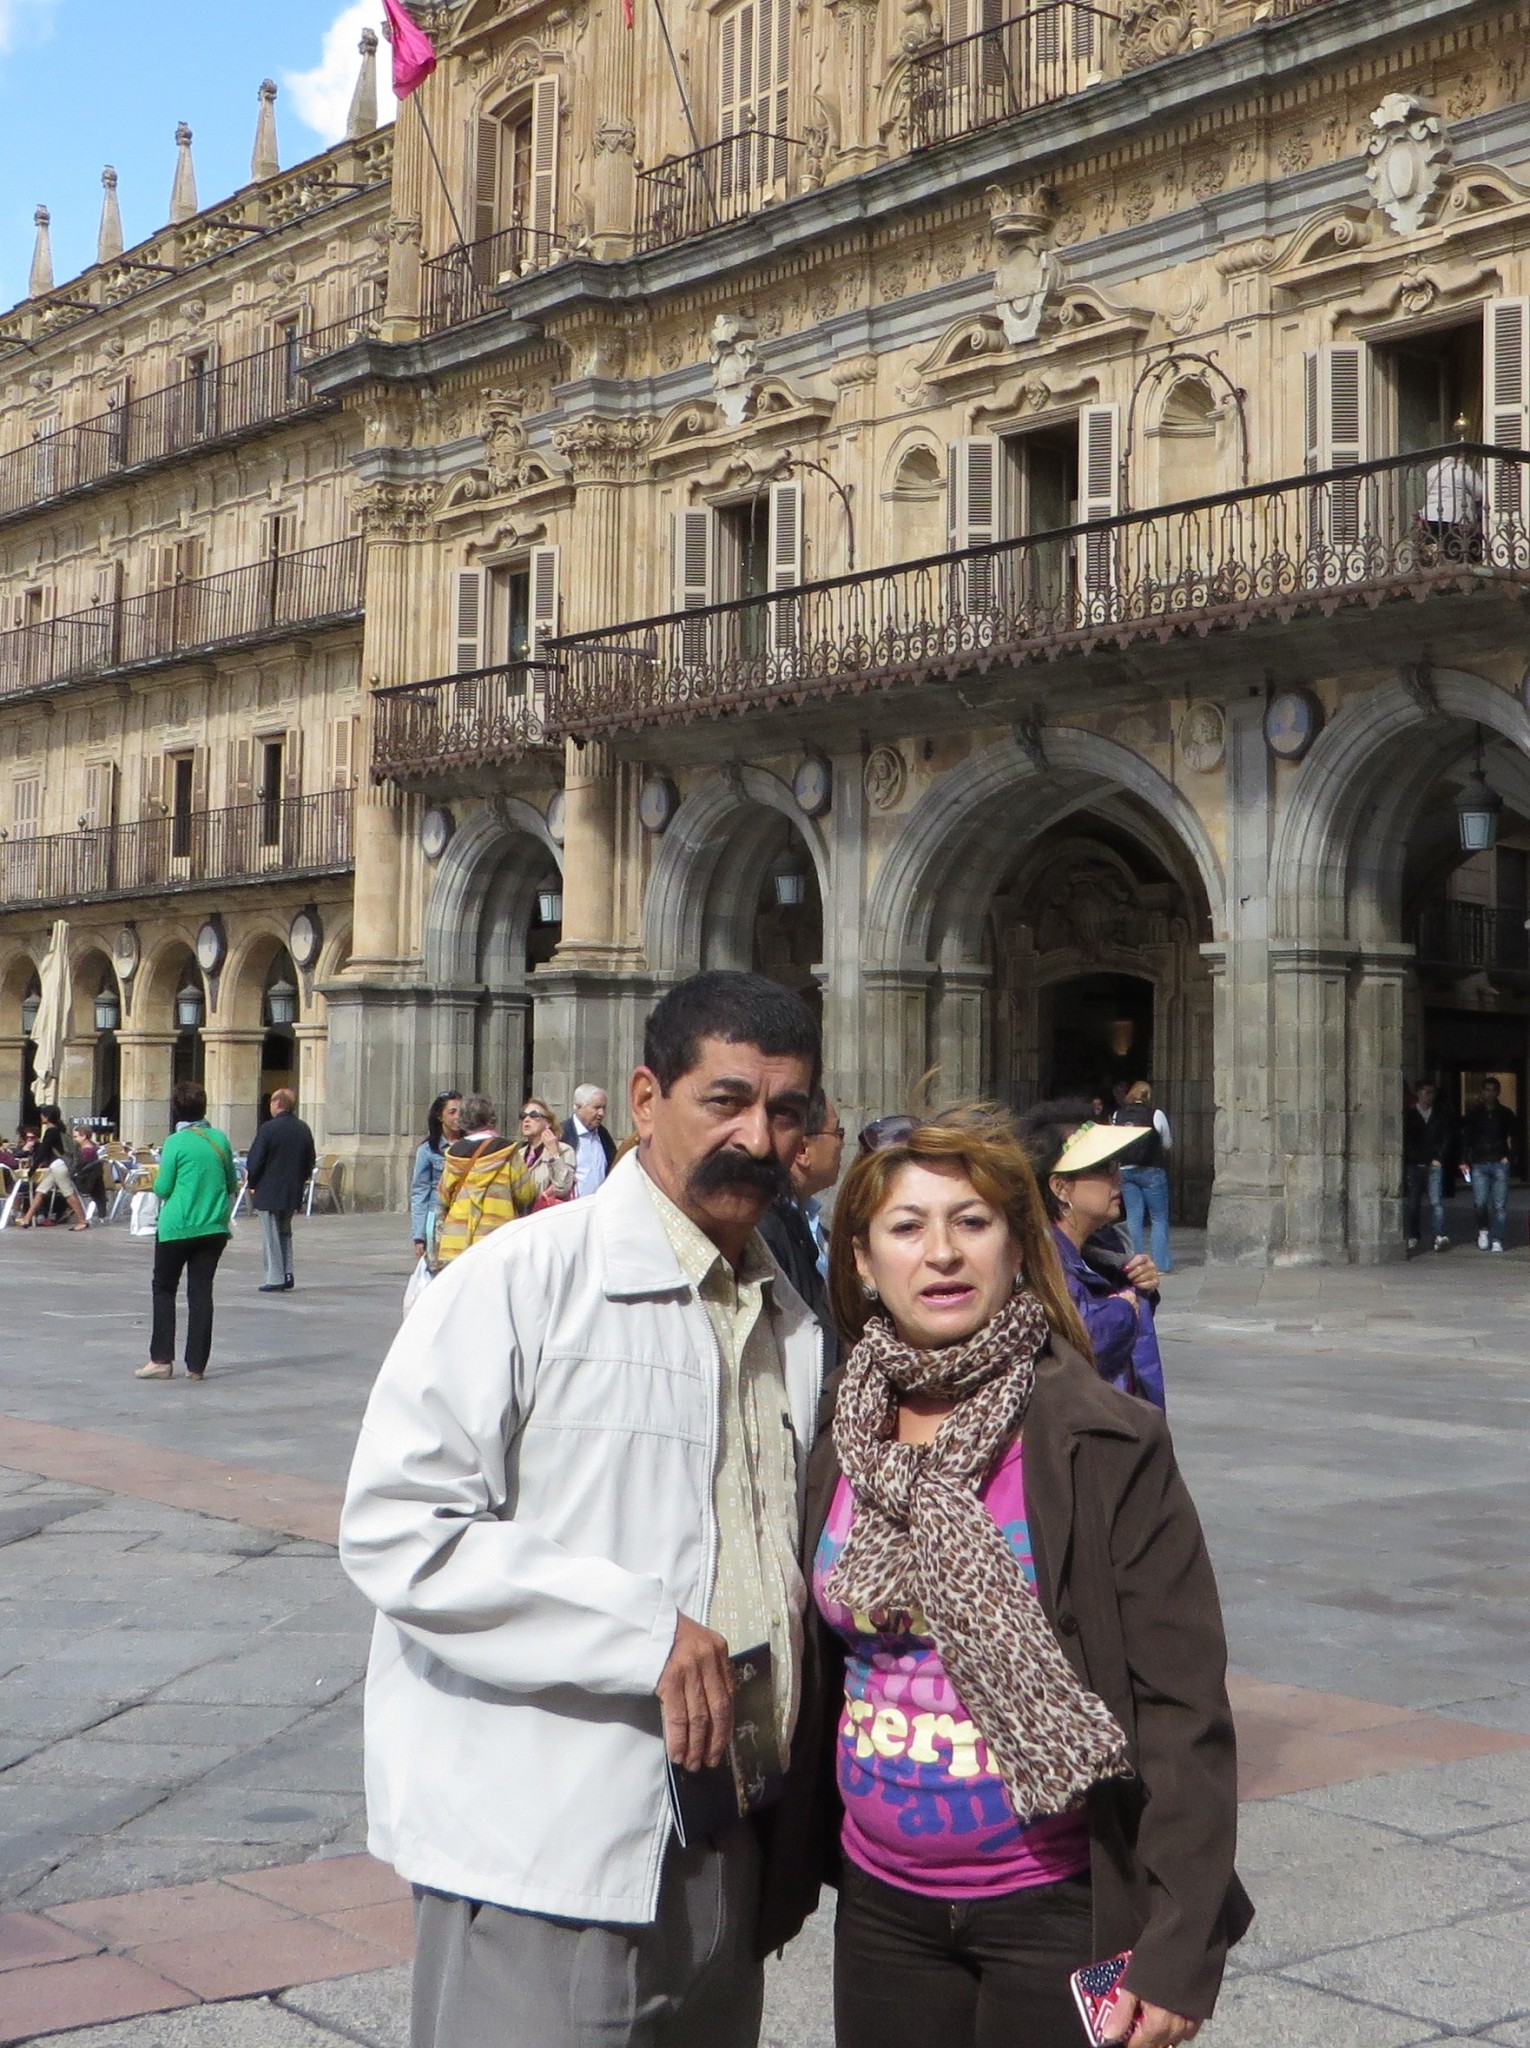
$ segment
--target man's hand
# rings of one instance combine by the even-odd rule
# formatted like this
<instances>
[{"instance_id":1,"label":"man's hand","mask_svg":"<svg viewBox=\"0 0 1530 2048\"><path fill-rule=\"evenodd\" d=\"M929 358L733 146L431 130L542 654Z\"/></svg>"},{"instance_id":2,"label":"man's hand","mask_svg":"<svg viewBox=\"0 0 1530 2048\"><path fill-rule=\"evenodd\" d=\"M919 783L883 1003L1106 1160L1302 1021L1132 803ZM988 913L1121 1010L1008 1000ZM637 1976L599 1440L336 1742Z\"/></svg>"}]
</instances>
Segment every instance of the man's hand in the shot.
<instances>
[{"instance_id":1,"label":"man's hand","mask_svg":"<svg viewBox=\"0 0 1530 2048\"><path fill-rule=\"evenodd\" d=\"M1124 1275L1135 1288L1143 1292L1159 1291L1162 1277L1151 1256L1146 1253L1136 1253L1125 1261L1123 1269Z\"/></svg>"},{"instance_id":2,"label":"man's hand","mask_svg":"<svg viewBox=\"0 0 1530 2048\"><path fill-rule=\"evenodd\" d=\"M673 1647L655 1689L662 1706L667 1753L674 1763L692 1771L724 1761L733 1730L732 1676L726 1639L682 1614L678 1619Z\"/></svg>"},{"instance_id":3,"label":"man's hand","mask_svg":"<svg viewBox=\"0 0 1530 2048\"><path fill-rule=\"evenodd\" d=\"M1138 1999L1123 1989L1115 1994L1112 2016L1107 2022L1104 2038L1107 2043L1130 2043L1130 2048L1179 2048L1179 2044L1193 2040L1200 2030L1201 2022L1190 2020Z\"/></svg>"}]
</instances>

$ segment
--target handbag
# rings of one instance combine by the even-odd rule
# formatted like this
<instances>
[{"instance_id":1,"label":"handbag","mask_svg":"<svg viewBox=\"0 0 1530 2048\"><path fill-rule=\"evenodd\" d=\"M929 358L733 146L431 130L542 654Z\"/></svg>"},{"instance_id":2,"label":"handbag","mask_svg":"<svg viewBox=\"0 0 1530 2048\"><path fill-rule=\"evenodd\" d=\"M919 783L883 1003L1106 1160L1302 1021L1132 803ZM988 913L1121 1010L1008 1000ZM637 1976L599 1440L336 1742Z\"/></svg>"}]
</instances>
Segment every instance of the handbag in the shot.
<instances>
[{"instance_id":1,"label":"handbag","mask_svg":"<svg viewBox=\"0 0 1530 2048\"><path fill-rule=\"evenodd\" d=\"M422 1255L417 1261L405 1289L403 1300L403 1311L406 1316L420 1298L434 1277L426 1256Z\"/></svg>"},{"instance_id":2,"label":"handbag","mask_svg":"<svg viewBox=\"0 0 1530 2048\"><path fill-rule=\"evenodd\" d=\"M157 1222L160 1209L160 1199L150 1190L140 1190L131 1197L129 1215L129 1235L135 1238L154 1238L157 1234Z\"/></svg>"}]
</instances>

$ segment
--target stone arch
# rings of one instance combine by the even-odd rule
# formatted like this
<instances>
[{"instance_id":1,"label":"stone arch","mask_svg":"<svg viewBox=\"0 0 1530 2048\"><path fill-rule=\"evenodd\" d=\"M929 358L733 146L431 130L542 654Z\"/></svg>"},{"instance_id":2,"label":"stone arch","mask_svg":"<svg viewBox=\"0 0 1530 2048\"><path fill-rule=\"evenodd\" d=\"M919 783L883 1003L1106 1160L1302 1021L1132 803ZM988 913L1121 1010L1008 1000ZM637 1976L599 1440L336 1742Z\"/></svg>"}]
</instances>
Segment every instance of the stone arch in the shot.
<instances>
[{"instance_id":1,"label":"stone arch","mask_svg":"<svg viewBox=\"0 0 1530 2048\"><path fill-rule=\"evenodd\" d=\"M206 984L195 956L194 927L177 925L166 930L146 951L134 979L135 997L133 1023L138 1030L164 1030L173 1028L173 1006L176 993L189 974L205 992Z\"/></svg>"},{"instance_id":2,"label":"stone arch","mask_svg":"<svg viewBox=\"0 0 1530 2048\"><path fill-rule=\"evenodd\" d=\"M231 951L219 977L219 998L216 1020L221 1026L243 1029L262 1028L264 995L274 960L283 955L290 961L287 933L273 923L263 923L242 937ZM299 1021L307 1021L302 981L293 964L289 976L298 990Z\"/></svg>"},{"instance_id":3,"label":"stone arch","mask_svg":"<svg viewBox=\"0 0 1530 2048\"><path fill-rule=\"evenodd\" d=\"M811 860L821 903L829 898L829 853L821 825L802 814L789 787L775 775L746 766L731 776L711 778L686 797L667 829L654 862L645 901L644 936L646 958L657 975L675 980L704 966L748 966L752 958L752 924L759 887L785 819Z\"/></svg>"},{"instance_id":4,"label":"stone arch","mask_svg":"<svg viewBox=\"0 0 1530 2048\"><path fill-rule=\"evenodd\" d=\"M459 985L484 980L485 924L498 913L509 918L513 928L492 949L497 965L502 955L509 982L524 984L524 967L515 973L512 962L523 957L537 888L552 867L562 872L562 852L549 833L544 815L524 799L504 797L482 807L456 831L437 867L426 908L423 948L427 977L436 982Z\"/></svg>"},{"instance_id":5,"label":"stone arch","mask_svg":"<svg viewBox=\"0 0 1530 2048\"><path fill-rule=\"evenodd\" d=\"M92 1043L97 1036L94 1012L96 998L103 987L108 987L117 994L120 1005L122 994L121 985L107 945L98 937L87 935L72 949L71 976L73 995L70 1020L70 1040L80 1044Z\"/></svg>"},{"instance_id":6,"label":"stone arch","mask_svg":"<svg viewBox=\"0 0 1530 2048\"><path fill-rule=\"evenodd\" d=\"M21 1029L19 1015L20 1006L40 969L41 953L23 945L7 950L0 965L0 1038L19 1034Z\"/></svg>"},{"instance_id":7,"label":"stone arch","mask_svg":"<svg viewBox=\"0 0 1530 2048\"><path fill-rule=\"evenodd\" d=\"M926 427L915 426L904 429L893 443L883 467L883 496L894 501L930 498L943 501L945 482L944 452L936 436Z\"/></svg>"},{"instance_id":8,"label":"stone arch","mask_svg":"<svg viewBox=\"0 0 1530 2048\"><path fill-rule=\"evenodd\" d=\"M1134 797L1150 816L1161 820L1189 857L1214 924L1220 927L1226 910L1222 866L1203 821L1184 795L1143 758L1115 742L1074 728L1047 728L1043 756L1027 753L1012 739L983 749L941 778L914 806L873 884L866 922L866 964L889 969L962 949L974 956L985 906L982 892L957 887L961 875L987 869L1022 837L1031 838L1089 804L1119 793Z\"/></svg>"},{"instance_id":9,"label":"stone arch","mask_svg":"<svg viewBox=\"0 0 1530 2048\"><path fill-rule=\"evenodd\" d=\"M1461 670L1435 671L1424 685L1395 680L1344 706L1319 736L1284 796L1272 860L1274 934L1287 939L1315 943L1381 939L1395 923L1401 876L1400 842L1426 791L1472 749L1476 728L1507 743L1516 763L1530 759L1530 715L1516 699L1483 677ZM1421 728L1438 728L1429 747L1415 745Z\"/></svg>"}]
</instances>

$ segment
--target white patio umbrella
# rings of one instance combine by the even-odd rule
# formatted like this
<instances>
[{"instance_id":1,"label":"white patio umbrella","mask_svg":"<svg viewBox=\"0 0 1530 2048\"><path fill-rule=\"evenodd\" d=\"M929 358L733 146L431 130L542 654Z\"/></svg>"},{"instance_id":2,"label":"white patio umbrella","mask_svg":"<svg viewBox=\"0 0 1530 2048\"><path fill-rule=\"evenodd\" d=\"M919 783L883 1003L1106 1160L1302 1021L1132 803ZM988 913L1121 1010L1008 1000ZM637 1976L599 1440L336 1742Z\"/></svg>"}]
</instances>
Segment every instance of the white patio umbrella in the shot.
<instances>
[{"instance_id":1,"label":"white patio umbrella","mask_svg":"<svg viewBox=\"0 0 1530 2048\"><path fill-rule=\"evenodd\" d=\"M40 1002L32 1034L36 1049L34 1094L40 1102L56 1101L72 1005L72 982L68 950L69 927L66 920L59 920L53 925L49 946L39 970Z\"/></svg>"}]
</instances>

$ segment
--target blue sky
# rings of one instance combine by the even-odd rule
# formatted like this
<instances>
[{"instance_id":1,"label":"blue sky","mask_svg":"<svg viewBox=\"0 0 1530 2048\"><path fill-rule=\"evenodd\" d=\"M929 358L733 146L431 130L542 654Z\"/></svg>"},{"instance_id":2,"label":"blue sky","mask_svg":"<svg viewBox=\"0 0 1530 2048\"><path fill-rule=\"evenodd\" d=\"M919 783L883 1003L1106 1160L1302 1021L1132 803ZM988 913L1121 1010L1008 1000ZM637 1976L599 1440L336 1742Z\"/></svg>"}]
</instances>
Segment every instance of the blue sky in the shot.
<instances>
[{"instance_id":1,"label":"blue sky","mask_svg":"<svg viewBox=\"0 0 1530 2048\"><path fill-rule=\"evenodd\" d=\"M279 84L278 127L284 168L316 152L340 133L359 62L357 45L362 25L382 23L379 0L145 0L0 0L0 307L24 297L31 263L34 209L40 201L51 209L56 278L61 283L93 262L100 210L102 166L115 165L128 245L165 225L175 161L174 129L182 118L192 126L200 202L207 206L248 182L260 81L269 75ZM383 48L383 119L388 118L387 49Z\"/></svg>"}]
</instances>

